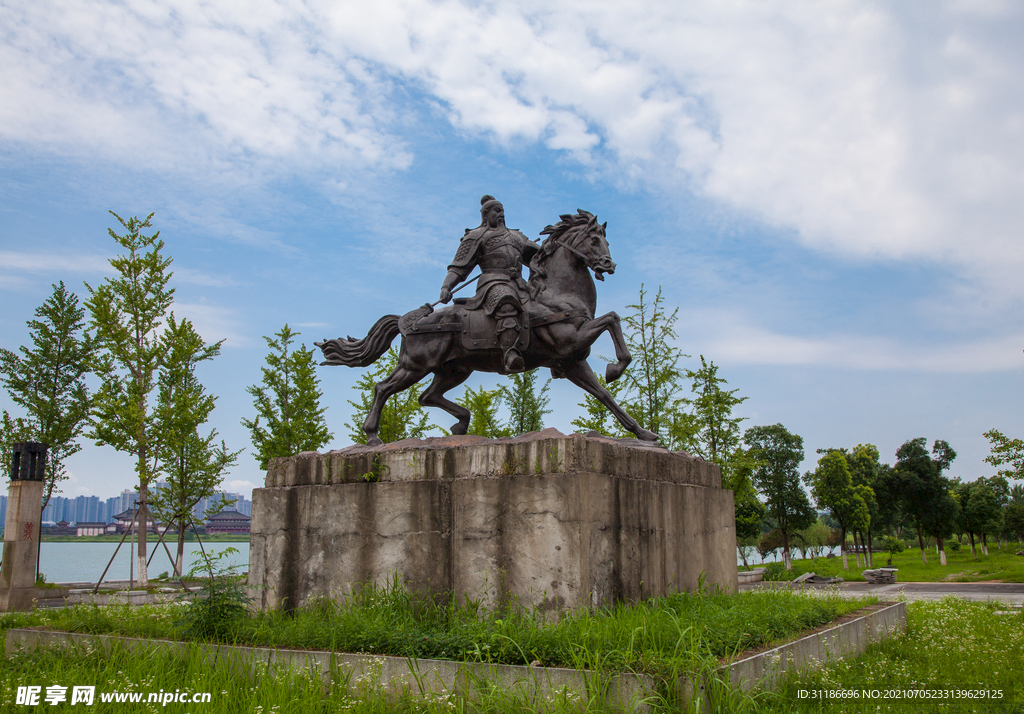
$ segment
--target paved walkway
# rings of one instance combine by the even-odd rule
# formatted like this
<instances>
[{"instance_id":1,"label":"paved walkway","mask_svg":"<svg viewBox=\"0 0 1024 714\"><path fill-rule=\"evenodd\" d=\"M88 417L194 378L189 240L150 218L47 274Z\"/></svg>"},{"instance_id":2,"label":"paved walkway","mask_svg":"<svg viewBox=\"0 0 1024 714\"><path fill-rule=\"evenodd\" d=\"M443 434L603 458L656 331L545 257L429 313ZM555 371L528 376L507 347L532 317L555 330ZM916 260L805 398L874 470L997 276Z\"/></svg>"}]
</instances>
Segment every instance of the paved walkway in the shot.
<instances>
[{"instance_id":1,"label":"paved walkway","mask_svg":"<svg viewBox=\"0 0 1024 714\"><path fill-rule=\"evenodd\" d=\"M937 600L948 595L954 595L965 599L978 601L995 600L1011 606L1020 607L1024 604L1024 583L1008 583L988 582L966 583L944 582L912 582L878 585L861 582L845 582L839 585L842 592L852 597L871 594L884 598L891 598L902 592L910 600ZM738 586L741 591L762 587L783 587L798 588L802 587L821 588L830 586L805 586L789 582L767 583L762 582L742 585Z\"/></svg>"}]
</instances>

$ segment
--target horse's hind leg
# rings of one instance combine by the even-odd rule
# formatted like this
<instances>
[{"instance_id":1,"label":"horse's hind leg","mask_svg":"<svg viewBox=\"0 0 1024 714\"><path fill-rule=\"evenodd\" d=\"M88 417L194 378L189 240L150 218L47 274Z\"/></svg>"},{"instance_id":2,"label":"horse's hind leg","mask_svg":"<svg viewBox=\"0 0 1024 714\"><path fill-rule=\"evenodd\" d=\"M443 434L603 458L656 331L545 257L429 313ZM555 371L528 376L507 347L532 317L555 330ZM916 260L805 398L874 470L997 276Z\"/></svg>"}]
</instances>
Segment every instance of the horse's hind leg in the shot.
<instances>
[{"instance_id":1,"label":"horse's hind leg","mask_svg":"<svg viewBox=\"0 0 1024 714\"><path fill-rule=\"evenodd\" d=\"M561 370L566 378L592 395L608 408L624 428L637 436L641 441L656 441L659 436L655 433L644 429L623 409L615 401L609 392L599 381L587 362L584 360L573 363L567 367L563 366Z\"/></svg>"},{"instance_id":2,"label":"horse's hind leg","mask_svg":"<svg viewBox=\"0 0 1024 714\"><path fill-rule=\"evenodd\" d=\"M425 376L426 372L412 369L402 364L401 358L398 367L385 379L374 386L374 396L372 404L363 425L363 430L367 437L367 444L373 446L383 443L378 434L382 410L388 398L412 386Z\"/></svg>"},{"instance_id":3,"label":"horse's hind leg","mask_svg":"<svg viewBox=\"0 0 1024 714\"><path fill-rule=\"evenodd\" d=\"M469 425L471 414L466 408L445 398L444 394L451 389L463 383L471 375L471 371L444 371L438 370L435 374L434 378L429 386L419 397L419 403L423 406L433 406L440 407L459 420L450 430L453 435L465 435Z\"/></svg>"}]
</instances>

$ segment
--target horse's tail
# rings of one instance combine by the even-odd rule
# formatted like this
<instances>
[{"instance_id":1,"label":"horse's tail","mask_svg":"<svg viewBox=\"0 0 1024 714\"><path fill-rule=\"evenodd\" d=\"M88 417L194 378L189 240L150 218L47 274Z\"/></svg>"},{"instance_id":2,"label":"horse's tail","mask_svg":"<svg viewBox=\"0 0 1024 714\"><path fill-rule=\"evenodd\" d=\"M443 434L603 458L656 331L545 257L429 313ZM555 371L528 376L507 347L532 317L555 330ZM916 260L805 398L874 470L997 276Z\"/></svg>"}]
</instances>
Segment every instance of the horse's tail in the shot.
<instances>
[{"instance_id":1,"label":"horse's tail","mask_svg":"<svg viewBox=\"0 0 1024 714\"><path fill-rule=\"evenodd\" d=\"M340 338L313 343L322 350L325 360L321 365L342 365L352 367L365 367L376 361L388 348L400 331L398 325L399 315L385 315L372 326L364 339Z\"/></svg>"}]
</instances>

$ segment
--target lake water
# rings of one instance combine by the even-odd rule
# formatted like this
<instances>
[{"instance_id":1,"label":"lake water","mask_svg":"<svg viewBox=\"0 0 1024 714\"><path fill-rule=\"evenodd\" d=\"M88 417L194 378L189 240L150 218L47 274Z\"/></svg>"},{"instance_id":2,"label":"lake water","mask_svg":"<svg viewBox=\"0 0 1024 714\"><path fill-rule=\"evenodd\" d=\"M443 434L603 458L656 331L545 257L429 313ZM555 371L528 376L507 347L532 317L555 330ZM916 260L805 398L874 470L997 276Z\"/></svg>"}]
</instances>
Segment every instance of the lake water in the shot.
<instances>
[{"instance_id":1,"label":"lake water","mask_svg":"<svg viewBox=\"0 0 1024 714\"><path fill-rule=\"evenodd\" d=\"M117 547L117 543L107 542L42 542L40 570L50 583L75 582L96 582ZM207 552L220 552L231 546L239 552L228 557L224 563L238 566L238 572L248 571L249 542L239 542L229 543L219 542L203 544ZM128 580L130 543L126 541L121 547L104 580ZM153 578L165 571L170 572L174 569L158 542L155 546L158 551L150 562L149 573ZM197 561L200 550L198 543L187 543L185 545L185 572ZM747 560L751 565L782 560L780 552L771 553L763 562L755 551ZM152 555L154 544L151 540L148 544ZM737 552L737 565L743 564ZM176 545L168 543L172 553ZM797 559L798 551L793 551L793 558Z\"/></svg>"},{"instance_id":2,"label":"lake water","mask_svg":"<svg viewBox=\"0 0 1024 714\"><path fill-rule=\"evenodd\" d=\"M40 572L45 575L47 582L55 583L70 582L96 582L117 548L117 542L43 542L41 546L40 563ZM249 542L217 542L202 544L207 553L220 552L229 547L237 549L238 553L228 556L223 563L240 566L238 572L248 571ZM130 542L126 541L119 550L103 581L129 579ZM149 573L152 578L165 571L173 572L173 565L159 543L149 539L148 546L150 555L158 548L149 565ZM197 561L200 550L198 542L185 542L185 573ZM176 543L167 543L173 555L176 551Z\"/></svg>"}]
</instances>

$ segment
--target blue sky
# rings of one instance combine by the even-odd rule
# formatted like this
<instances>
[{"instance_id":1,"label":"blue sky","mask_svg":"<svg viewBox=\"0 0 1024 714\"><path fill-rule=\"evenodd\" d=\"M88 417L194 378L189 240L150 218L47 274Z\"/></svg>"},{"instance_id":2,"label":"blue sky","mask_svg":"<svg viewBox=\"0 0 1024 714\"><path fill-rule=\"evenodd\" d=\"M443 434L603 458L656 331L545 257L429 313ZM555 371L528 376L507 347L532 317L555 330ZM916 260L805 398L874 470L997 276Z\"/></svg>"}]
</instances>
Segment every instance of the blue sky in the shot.
<instances>
[{"instance_id":1,"label":"blue sky","mask_svg":"<svg viewBox=\"0 0 1024 714\"><path fill-rule=\"evenodd\" d=\"M492 193L504 202L508 223L534 237L560 214L586 208L605 222L617 273L600 286L599 310L625 312L643 282L679 309L679 348L714 360L741 396L748 425L781 422L804 437L810 468L817 448L875 442L886 461L910 437L946 438L960 454L951 472L967 479L991 473L983 431L995 427L1020 437L1024 355L1024 235L1024 62L1019 4L977 1L927 4L747 2L714 3L530 2L224 3L80 1L0 4L0 344L12 350L27 340L25 322L59 279L75 288L102 280L113 252L108 211L153 217L175 261L176 313L194 321L207 339L226 339L223 355L201 373L219 402L212 421L232 448L249 446L240 418L253 416L245 387L258 381L267 336L287 322L307 340L362 334L379 317L433 301L463 228L477 225L480 194ZM129 458L89 444L71 461L64 495L113 495L134 482ZM333 447L344 447L357 370L322 369ZM547 423L568 432L583 394L562 380L552 383L553 411ZM263 479L248 453L227 479L229 489L247 491ZM613 350L603 337L591 362ZM470 384L497 385L500 378L486 374Z\"/></svg>"}]
</instances>

